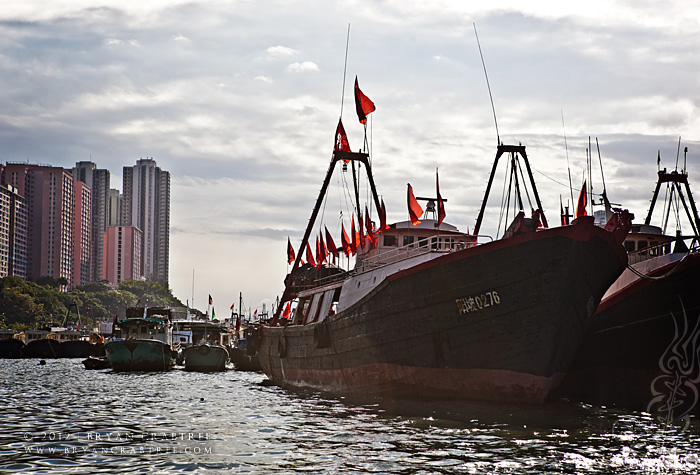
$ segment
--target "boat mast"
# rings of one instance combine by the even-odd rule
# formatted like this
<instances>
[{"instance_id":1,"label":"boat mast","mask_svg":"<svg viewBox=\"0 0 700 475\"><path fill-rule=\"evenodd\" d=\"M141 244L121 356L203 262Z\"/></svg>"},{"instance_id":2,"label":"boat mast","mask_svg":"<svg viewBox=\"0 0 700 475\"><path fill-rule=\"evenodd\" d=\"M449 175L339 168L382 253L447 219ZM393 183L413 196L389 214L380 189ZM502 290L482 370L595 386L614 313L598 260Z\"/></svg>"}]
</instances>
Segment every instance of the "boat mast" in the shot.
<instances>
[{"instance_id":1,"label":"boat mast","mask_svg":"<svg viewBox=\"0 0 700 475\"><path fill-rule=\"evenodd\" d=\"M485 209L499 159L504 153L508 152L512 154L519 154L524 160L529 177L536 203L538 207L541 211L542 223L544 227L548 227L548 225L536 186L530 165L525 150L525 146L519 145L507 145L499 144L493 166L491 171L484 198L479 212L474 230L473 235L478 235L483 219Z\"/></svg>"},{"instance_id":2,"label":"boat mast","mask_svg":"<svg viewBox=\"0 0 700 475\"><path fill-rule=\"evenodd\" d=\"M685 210L688 217L695 236L699 235L698 230L700 227L700 220L698 213L690 188L686 172L680 172L674 171L669 173L665 169L658 171L658 180L651 202L650 208L644 224L649 226L660 188L662 183L671 183L672 188L678 193ZM690 205L689 209L682 190L681 185L685 187Z\"/></svg>"},{"instance_id":3,"label":"boat mast","mask_svg":"<svg viewBox=\"0 0 700 475\"><path fill-rule=\"evenodd\" d=\"M380 209L380 204L372 172L368 154L361 152L347 152L335 150L333 154L321 189L307 226L305 233L303 237L293 265L289 275L292 275L298 269L303 252L313 229L325 195L327 191L335 166L340 160L348 160L353 162L356 161L365 165L368 178L376 209ZM287 285L281 298L280 303L275 311L275 316L279 315L285 302L293 298L291 285Z\"/></svg>"}]
</instances>

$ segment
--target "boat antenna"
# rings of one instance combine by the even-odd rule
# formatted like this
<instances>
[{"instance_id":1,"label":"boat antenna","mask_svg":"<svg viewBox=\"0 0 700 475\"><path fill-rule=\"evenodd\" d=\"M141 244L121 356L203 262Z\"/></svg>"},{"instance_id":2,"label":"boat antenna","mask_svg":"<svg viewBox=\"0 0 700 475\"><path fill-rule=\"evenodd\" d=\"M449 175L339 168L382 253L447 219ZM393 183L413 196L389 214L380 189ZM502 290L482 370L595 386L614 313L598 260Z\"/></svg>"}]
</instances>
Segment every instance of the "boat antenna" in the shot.
<instances>
[{"instance_id":1,"label":"boat antenna","mask_svg":"<svg viewBox=\"0 0 700 475\"><path fill-rule=\"evenodd\" d=\"M564 136L566 156L567 160L567 165L570 191L571 201L572 205L574 203L573 190L571 175L571 171L569 162L568 149L567 138L566 134L564 121L563 110L561 110L562 124Z\"/></svg>"},{"instance_id":2,"label":"boat antenna","mask_svg":"<svg viewBox=\"0 0 700 475\"><path fill-rule=\"evenodd\" d=\"M347 31L346 46L343 77L341 100L341 106L340 117L342 118L344 102L344 94L346 81L347 61L348 55L349 43L350 23L348 23L348 29Z\"/></svg>"},{"instance_id":3,"label":"boat antenna","mask_svg":"<svg viewBox=\"0 0 700 475\"><path fill-rule=\"evenodd\" d=\"M680 151L681 143L681 138L679 135L679 138L677 150L676 166L675 168L676 172L678 168L678 163Z\"/></svg>"},{"instance_id":4,"label":"boat antenna","mask_svg":"<svg viewBox=\"0 0 700 475\"><path fill-rule=\"evenodd\" d=\"M492 95L489 82L484 60L480 44L476 27L475 23L473 23L476 38L478 47L485 76L491 104L492 108L497 136L497 145L500 145L500 137L498 129L495 109Z\"/></svg>"}]
</instances>

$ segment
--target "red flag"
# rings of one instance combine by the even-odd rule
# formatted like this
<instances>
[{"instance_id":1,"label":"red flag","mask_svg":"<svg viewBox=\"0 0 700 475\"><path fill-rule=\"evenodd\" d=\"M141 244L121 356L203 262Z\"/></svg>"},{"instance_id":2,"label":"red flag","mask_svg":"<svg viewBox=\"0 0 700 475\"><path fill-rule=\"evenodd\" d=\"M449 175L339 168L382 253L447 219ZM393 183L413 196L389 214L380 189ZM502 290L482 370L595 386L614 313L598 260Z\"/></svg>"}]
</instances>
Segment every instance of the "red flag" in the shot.
<instances>
[{"instance_id":1,"label":"red flag","mask_svg":"<svg viewBox=\"0 0 700 475\"><path fill-rule=\"evenodd\" d=\"M354 94L355 98L356 110L360 123L366 124L367 120L367 115L375 110L375 106L373 102L366 96L362 92L359 88L357 76L356 77L354 88Z\"/></svg>"},{"instance_id":2,"label":"red flag","mask_svg":"<svg viewBox=\"0 0 700 475\"><path fill-rule=\"evenodd\" d=\"M586 216L587 214L586 208L587 204L587 200L586 181L584 180L583 186L580 193L578 200L576 211L576 217L582 216Z\"/></svg>"},{"instance_id":3,"label":"red flag","mask_svg":"<svg viewBox=\"0 0 700 475\"><path fill-rule=\"evenodd\" d=\"M355 255L357 251L358 238L357 233L355 229L354 215L352 216L351 235L351 251L353 255Z\"/></svg>"},{"instance_id":4,"label":"red flag","mask_svg":"<svg viewBox=\"0 0 700 475\"><path fill-rule=\"evenodd\" d=\"M351 152L351 148L350 148L348 139L344 128L342 123L342 119L340 119L336 130L334 150L344 151L347 152ZM346 162L349 160L343 160Z\"/></svg>"},{"instance_id":5,"label":"red flag","mask_svg":"<svg viewBox=\"0 0 700 475\"><path fill-rule=\"evenodd\" d=\"M384 203L382 198L381 202L381 206L379 211L380 217L380 228L378 232L383 233L385 229L389 229L386 223L386 211Z\"/></svg>"},{"instance_id":6,"label":"red flag","mask_svg":"<svg viewBox=\"0 0 700 475\"><path fill-rule=\"evenodd\" d=\"M327 228L324 225L326 237L326 245L329 252L333 254L333 255L336 260L339 256L339 252L336 246L332 237Z\"/></svg>"},{"instance_id":7,"label":"red flag","mask_svg":"<svg viewBox=\"0 0 700 475\"><path fill-rule=\"evenodd\" d=\"M438 228L443 221L445 217L446 213L445 212L444 203L440 193L439 185L438 172L436 168L436 186L437 196L438 218Z\"/></svg>"},{"instance_id":8,"label":"red flag","mask_svg":"<svg viewBox=\"0 0 700 475\"><path fill-rule=\"evenodd\" d=\"M257 314L257 309L256 309L253 314L254 318Z\"/></svg>"},{"instance_id":9,"label":"red flag","mask_svg":"<svg viewBox=\"0 0 700 475\"><path fill-rule=\"evenodd\" d=\"M208 299L209 305L212 305L213 303L213 301L211 296L209 293Z\"/></svg>"},{"instance_id":10,"label":"red flag","mask_svg":"<svg viewBox=\"0 0 700 475\"><path fill-rule=\"evenodd\" d=\"M323 257L323 261L328 261L329 252L327 247L324 241L323 233L320 232L320 242L321 250Z\"/></svg>"},{"instance_id":11,"label":"red flag","mask_svg":"<svg viewBox=\"0 0 700 475\"><path fill-rule=\"evenodd\" d=\"M412 188L410 184L408 184L407 198L409 215L413 226L420 224L420 220L419 220L423 213L423 209L422 208L414 196Z\"/></svg>"},{"instance_id":12,"label":"red flag","mask_svg":"<svg viewBox=\"0 0 700 475\"><path fill-rule=\"evenodd\" d=\"M319 241L319 236L317 236L316 241L316 263L317 267L321 267L325 259L324 251L324 247L322 243L322 238L321 236L321 241Z\"/></svg>"},{"instance_id":13,"label":"red flag","mask_svg":"<svg viewBox=\"0 0 700 475\"><path fill-rule=\"evenodd\" d=\"M365 234L364 229L363 218L361 213L359 209L358 210L358 225L359 229L358 231L359 235L359 239L358 241L360 249L364 249L365 245Z\"/></svg>"},{"instance_id":14,"label":"red flag","mask_svg":"<svg viewBox=\"0 0 700 475\"><path fill-rule=\"evenodd\" d=\"M291 309L290 302L287 302L282 318L284 319L288 319L289 318L291 313Z\"/></svg>"},{"instance_id":15,"label":"red flag","mask_svg":"<svg viewBox=\"0 0 700 475\"><path fill-rule=\"evenodd\" d=\"M233 303L230 308L232 311L234 308L235 303Z\"/></svg>"},{"instance_id":16,"label":"red flag","mask_svg":"<svg viewBox=\"0 0 700 475\"><path fill-rule=\"evenodd\" d=\"M307 261L312 267L316 267L316 263L314 259L313 253L307 240L306 247L306 257Z\"/></svg>"},{"instance_id":17,"label":"red flag","mask_svg":"<svg viewBox=\"0 0 700 475\"><path fill-rule=\"evenodd\" d=\"M351 244L350 239L346 232L344 228L344 223L340 226L342 227L341 242L342 247L346 257L349 257L351 249Z\"/></svg>"},{"instance_id":18,"label":"red flag","mask_svg":"<svg viewBox=\"0 0 700 475\"><path fill-rule=\"evenodd\" d=\"M371 220L369 216L368 210L366 205L365 210L365 227L367 231L367 237L370 241L372 245L376 247L377 241L377 239L373 231L373 228Z\"/></svg>"},{"instance_id":19,"label":"red flag","mask_svg":"<svg viewBox=\"0 0 700 475\"><path fill-rule=\"evenodd\" d=\"M295 252L291 244L289 237L288 238L288 248L287 252L288 256L288 264L292 264L295 260Z\"/></svg>"}]
</instances>

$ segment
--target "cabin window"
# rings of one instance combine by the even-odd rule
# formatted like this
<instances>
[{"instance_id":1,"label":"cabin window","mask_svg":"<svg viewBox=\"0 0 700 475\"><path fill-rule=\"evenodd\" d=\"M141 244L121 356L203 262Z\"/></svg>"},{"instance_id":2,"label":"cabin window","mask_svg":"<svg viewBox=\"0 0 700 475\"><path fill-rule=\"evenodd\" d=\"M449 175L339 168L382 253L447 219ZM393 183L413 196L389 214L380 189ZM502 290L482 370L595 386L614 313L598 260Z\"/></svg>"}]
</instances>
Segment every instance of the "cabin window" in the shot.
<instances>
[{"instance_id":1,"label":"cabin window","mask_svg":"<svg viewBox=\"0 0 700 475\"><path fill-rule=\"evenodd\" d=\"M146 326L140 326L139 329L139 333L143 333L142 334L147 332L147 330Z\"/></svg>"},{"instance_id":2,"label":"cabin window","mask_svg":"<svg viewBox=\"0 0 700 475\"><path fill-rule=\"evenodd\" d=\"M648 247L648 241L644 240L640 240L639 242L638 240L638 250L644 249Z\"/></svg>"},{"instance_id":3,"label":"cabin window","mask_svg":"<svg viewBox=\"0 0 700 475\"><path fill-rule=\"evenodd\" d=\"M423 236L419 236L418 239L418 243L419 247L428 247L428 240L427 238Z\"/></svg>"},{"instance_id":4,"label":"cabin window","mask_svg":"<svg viewBox=\"0 0 700 475\"><path fill-rule=\"evenodd\" d=\"M431 243L431 247L433 250L437 250L438 248L438 238L436 237L432 237L430 241Z\"/></svg>"},{"instance_id":5,"label":"cabin window","mask_svg":"<svg viewBox=\"0 0 700 475\"><path fill-rule=\"evenodd\" d=\"M403 238L403 246L406 246L412 244L414 241L414 236L406 235L404 235Z\"/></svg>"},{"instance_id":6,"label":"cabin window","mask_svg":"<svg viewBox=\"0 0 700 475\"><path fill-rule=\"evenodd\" d=\"M633 241L625 241L624 244L625 250L628 252L633 252L635 249L635 242Z\"/></svg>"},{"instance_id":7,"label":"cabin window","mask_svg":"<svg viewBox=\"0 0 700 475\"><path fill-rule=\"evenodd\" d=\"M397 244L397 237L394 235L384 235L383 238L383 245L386 247L392 246L396 246Z\"/></svg>"}]
</instances>

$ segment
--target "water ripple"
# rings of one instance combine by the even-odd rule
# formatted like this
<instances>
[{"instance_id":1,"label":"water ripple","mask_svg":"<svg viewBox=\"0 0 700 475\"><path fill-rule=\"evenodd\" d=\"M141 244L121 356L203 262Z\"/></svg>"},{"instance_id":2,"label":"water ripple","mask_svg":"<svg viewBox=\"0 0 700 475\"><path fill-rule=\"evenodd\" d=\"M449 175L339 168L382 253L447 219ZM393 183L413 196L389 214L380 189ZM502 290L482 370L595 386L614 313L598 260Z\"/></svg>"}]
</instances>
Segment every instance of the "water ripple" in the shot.
<instances>
[{"instance_id":1,"label":"water ripple","mask_svg":"<svg viewBox=\"0 0 700 475\"><path fill-rule=\"evenodd\" d=\"M697 473L700 438L696 424L688 428L660 427L651 416L567 403L527 406L482 403L405 401L376 398L365 400L335 398L309 390L292 392L266 384L263 374L230 371L216 374L201 374L177 370L161 373L119 373L85 370L79 360L59 359L40 366L37 360L0 360L0 473L57 473L74 474L117 473L346 473L447 474L476 473L511 474L568 473L585 474L612 473Z\"/></svg>"}]
</instances>

